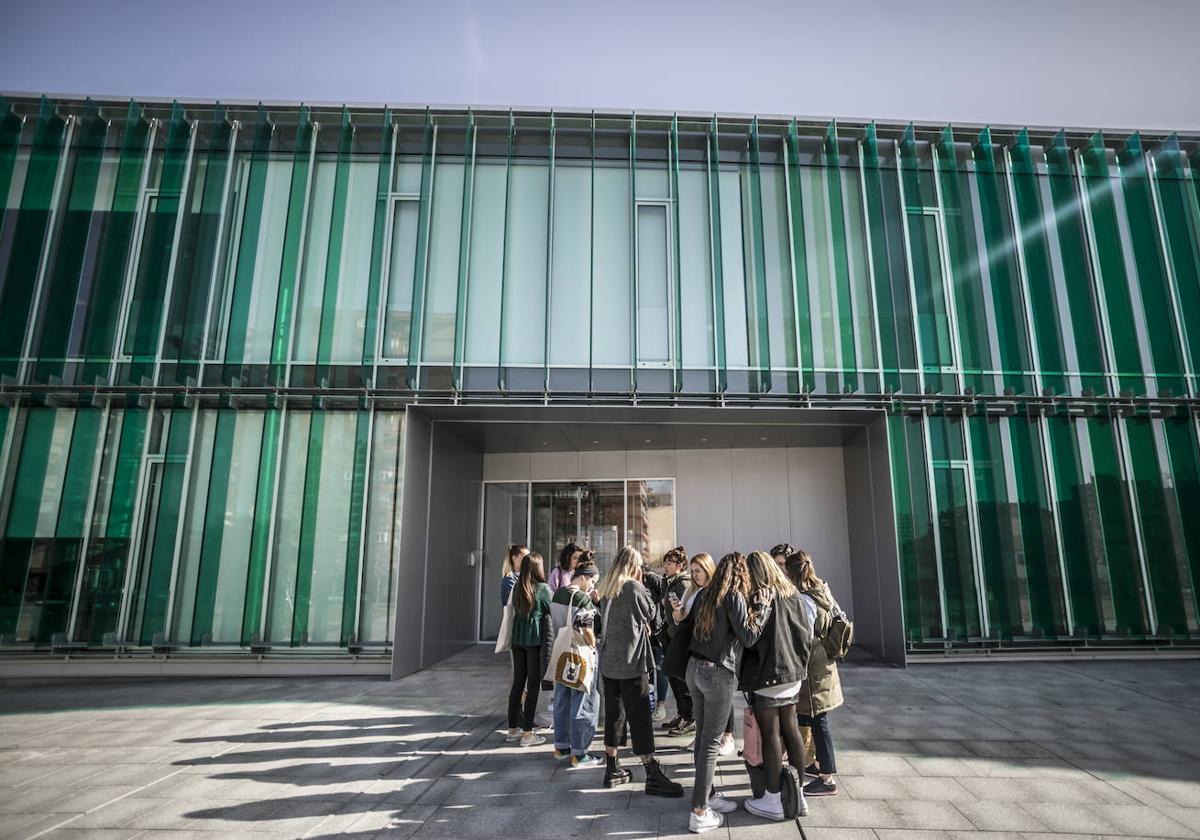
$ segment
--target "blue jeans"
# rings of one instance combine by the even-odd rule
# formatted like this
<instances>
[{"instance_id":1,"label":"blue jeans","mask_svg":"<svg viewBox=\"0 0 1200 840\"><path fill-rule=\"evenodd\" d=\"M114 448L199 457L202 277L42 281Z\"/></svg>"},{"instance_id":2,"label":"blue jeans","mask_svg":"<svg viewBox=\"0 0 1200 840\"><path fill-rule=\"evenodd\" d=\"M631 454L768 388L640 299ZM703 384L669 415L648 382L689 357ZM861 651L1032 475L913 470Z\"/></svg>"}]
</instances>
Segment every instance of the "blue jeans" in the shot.
<instances>
[{"instance_id":1,"label":"blue jeans","mask_svg":"<svg viewBox=\"0 0 1200 840\"><path fill-rule=\"evenodd\" d=\"M651 707L652 711L660 704L666 700L670 685L668 676L663 669L663 665L665 658L665 649L653 644L652 649L653 660L655 665L655 673L654 680L651 686Z\"/></svg>"},{"instance_id":2,"label":"blue jeans","mask_svg":"<svg viewBox=\"0 0 1200 840\"><path fill-rule=\"evenodd\" d=\"M599 706L599 691L595 685L591 693L576 691L556 682L554 690L553 718L554 722L554 748L561 750L569 748L574 756L581 757L586 753L597 729Z\"/></svg>"}]
</instances>

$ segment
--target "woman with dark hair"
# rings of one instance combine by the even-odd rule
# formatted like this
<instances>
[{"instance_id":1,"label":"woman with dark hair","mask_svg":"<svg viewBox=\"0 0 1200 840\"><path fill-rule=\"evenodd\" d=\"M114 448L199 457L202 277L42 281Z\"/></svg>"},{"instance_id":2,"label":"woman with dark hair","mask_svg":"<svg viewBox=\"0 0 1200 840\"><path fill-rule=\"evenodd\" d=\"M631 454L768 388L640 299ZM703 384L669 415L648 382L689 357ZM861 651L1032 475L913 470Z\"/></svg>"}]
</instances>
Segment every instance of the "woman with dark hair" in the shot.
<instances>
[{"instance_id":1,"label":"woman with dark hair","mask_svg":"<svg viewBox=\"0 0 1200 840\"><path fill-rule=\"evenodd\" d=\"M696 728L694 754L695 774L689 830L698 834L720 827L724 821L723 814L736 810L736 804L714 790L713 783L718 752L731 712L744 647L755 643L770 609L770 603L752 600L751 580L745 556L735 552L722 557L711 582L699 596L692 627L691 656L685 677L692 698Z\"/></svg>"},{"instance_id":2,"label":"woman with dark hair","mask_svg":"<svg viewBox=\"0 0 1200 840\"><path fill-rule=\"evenodd\" d=\"M739 689L746 693L762 741L761 788L755 788L758 795L742 803L748 812L767 819L780 820L808 814L801 788L805 766L805 748L797 719L796 702L806 675L812 635L811 620L793 584L774 560L763 552L753 552L747 560L752 589L772 605L757 642L745 650L739 673ZM789 767L783 764L783 749L786 744Z\"/></svg>"},{"instance_id":3,"label":"woman with dark hair","mask_svg":"<svg viewBox=\"0 0 1200 840\"><path fill-rule=\"evenodd\" d=\"M835 751L827 714L842 705L843 697L836 660L827 651L824 642L833 621L833 617L840 609L827 583L817 577L812 557L806 551L798 551L787 558L786 572L802 596L807 599L813 618L813 641L807 667L807 675L797 699L799 725L810 727L817 761L806 769L806 774L816 777L803 788L807 796L837 795Z\"/></svg>"},{"instance_id":4,"label":"woman with dark hair","mask_svg":"<svg viewBox=\"0 0 1200 840\"><path fill-rule=\"evenodd\" d=\"M534 551L523 557L518 578L512 589L513 609L511 648L513 663L513 679L509 695L507 740L519 740L522 747L536 746L545 742L546 738L534 734L534 722L541 681L547 670L552 642L551 635L551 593L545 582L542 556Z\"/></svg>"},{"instance_id":5,"label":"woman with dark hair","mask_svg":"<svg viewBox=\"0 0 1200 840\"><path fill-rule=\"evenodd\" d=\"M547 579L547 583L552 593L569 584L573 576L573 572L581 558L582 548L573 541L569 541L560 552L556 566L550 573Z\"/></svg>"},{"instance_id":6,"label":"woman with dark hair","mask_svg":"<svg viewBox=\"0 0 1200 840\"><path fill-rule=\"evenodd\" d=\"M787 558L794 552L794 548L790 544L784 543L780 543L773 547L770 552L771 559L782 568L785 566Z\"/></svg>"},{"instance_id":7,"label":"woman with dark hair","mask_svg":"<svg viewBox=\"0 0 1200 840\"><path fill-rule=\"evenodd\" d=\"M683 679L671 676L665 664L665 656L672 639L678 632L678 620L674 620L675 604L681 605L690 584L688 555L682 545L667 551L663 558L663 583L660 607L663 627L658 640L658 647L662 652L661 656L655 650L658 673L658 708L662 708L667 692L667 686L676 699L676 717L662 724L662 729L669 730L675 729L686 720L692 720L691 699L687 692L686 684ZM665 711L661 718L665 719Z\"/></svg>"}]
</instances>

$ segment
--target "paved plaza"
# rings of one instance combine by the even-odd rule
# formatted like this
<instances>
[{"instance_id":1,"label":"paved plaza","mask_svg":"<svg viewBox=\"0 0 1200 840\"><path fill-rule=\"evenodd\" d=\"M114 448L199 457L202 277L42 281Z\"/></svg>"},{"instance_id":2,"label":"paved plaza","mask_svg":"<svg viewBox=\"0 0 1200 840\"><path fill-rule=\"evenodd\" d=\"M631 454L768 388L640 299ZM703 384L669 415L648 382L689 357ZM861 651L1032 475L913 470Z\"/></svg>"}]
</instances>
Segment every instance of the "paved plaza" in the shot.
<instances>
[{"instance_id":1,"label":"paved plaza","mask_svg":"<svg viewBox=\"0 0 1200 840\"><path fill-rule=\"evenodd\" d=\"M571 770L551 758L549 745L528 751L502 743L508 660L480 647L398 682L367 678L213 679L0 686L0 836L7 838L186 838L289 837L540 838L603 837L637 840L687 836L687 800L648 799L637 784L604 791L599 769ZM795 822L768 824L740 812L710 838L826 838L840 840L915 840L919 838L1200 837L1200 662L1163 660L1132 662L925 664L906 671L864 663L843 668L846 705L834 715L842 793L810 802L810 816ZM684 739L661 739L659 748L672 776L687 785L692 773ZM739 758L731 756L721 762L718 784L737 798L749 792Z\"/></svg>"}]
</instances>

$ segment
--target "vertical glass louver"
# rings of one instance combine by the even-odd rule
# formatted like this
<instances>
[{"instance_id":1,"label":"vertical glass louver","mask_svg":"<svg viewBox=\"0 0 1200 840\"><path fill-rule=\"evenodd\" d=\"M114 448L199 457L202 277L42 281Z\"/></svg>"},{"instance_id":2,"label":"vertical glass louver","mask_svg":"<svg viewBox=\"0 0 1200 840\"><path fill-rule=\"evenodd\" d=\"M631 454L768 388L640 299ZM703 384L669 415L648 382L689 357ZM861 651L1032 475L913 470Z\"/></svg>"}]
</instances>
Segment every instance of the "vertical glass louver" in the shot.
<instances>
[{"instance_id":1,"label":"vertical glass louver","mask_svg":"<svg viewBox=\"0 0 1200 840\"><path fill-rule=\"evenodd\" d=\"M728 402L868 406L886 410L907 638L915 648L992 642L1081 643L1197 638L1200 561L1200 407L1200 140L1190 137L638 115L239 107L0 98L0 638L17 643L340 646L388 640L406 398Z\"/></svg>"}]
</instances>

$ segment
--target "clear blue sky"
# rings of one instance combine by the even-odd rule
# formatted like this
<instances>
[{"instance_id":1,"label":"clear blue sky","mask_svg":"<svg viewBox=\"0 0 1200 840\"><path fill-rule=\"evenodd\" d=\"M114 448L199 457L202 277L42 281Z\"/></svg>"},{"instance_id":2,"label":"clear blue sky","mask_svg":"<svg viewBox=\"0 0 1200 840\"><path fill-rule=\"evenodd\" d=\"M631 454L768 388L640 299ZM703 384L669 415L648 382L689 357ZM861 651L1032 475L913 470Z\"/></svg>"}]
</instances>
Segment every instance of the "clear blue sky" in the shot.
<instances>
[{"instance_id":1,"label":"clear blue sky","mask_svg":"<svg viewBox=\"0 0 1200 840\"><path fill-rule=\"evenodd\" d=\"M780 114L1084 127L1200 129L1200 0L856 0L852 2L625 2L517 2L337 0L196 0L0 0L0 91L325 102L608 108Z\"/></svg>"}]
</instances>

